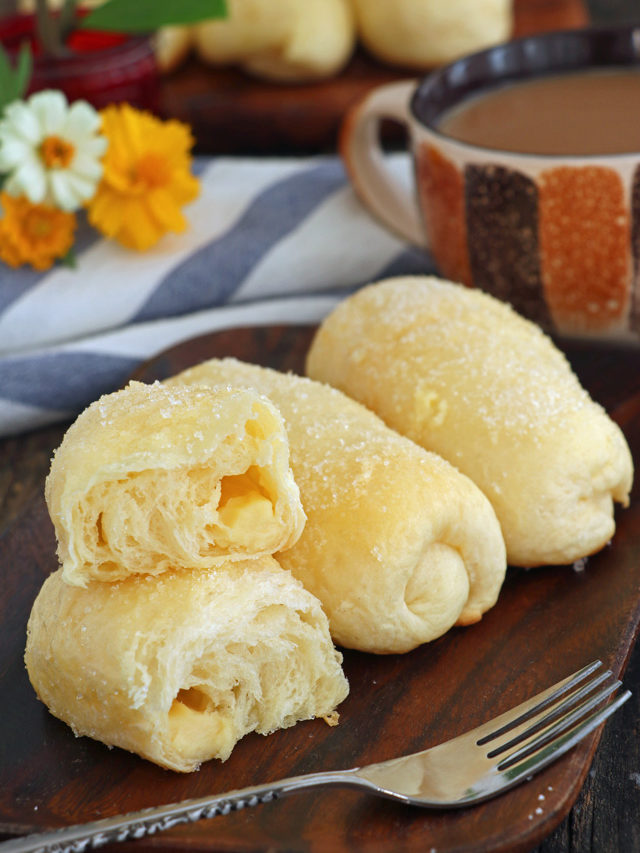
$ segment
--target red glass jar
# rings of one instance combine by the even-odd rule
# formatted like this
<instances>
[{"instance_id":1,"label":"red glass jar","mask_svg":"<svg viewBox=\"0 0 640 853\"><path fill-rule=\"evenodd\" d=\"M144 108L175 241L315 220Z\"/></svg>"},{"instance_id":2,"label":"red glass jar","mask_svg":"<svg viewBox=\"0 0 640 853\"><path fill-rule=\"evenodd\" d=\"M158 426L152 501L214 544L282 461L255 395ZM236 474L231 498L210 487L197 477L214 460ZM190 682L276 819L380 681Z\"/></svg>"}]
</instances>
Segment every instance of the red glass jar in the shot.
<instances>
[{"instance_id":1,"label":"red glass jar","mask_svg":"<svg viewBox=\"0 0 640 853\"><path fill-rule=\"evenodd\" d=\"M73 32L67 43L70 52L69 56L54 58L43 55L35 36L35 20L33 15L11 15L0 20L0 41L9 55L15 55L25 41L31 45L34 61L29 93L46 89L59 89L65 93L69 101L85 99L98 109L112 103L127 102L133 106L156 112L158 104L158 69L150 37L83 30Z\"/></svg>"}]
</instances>

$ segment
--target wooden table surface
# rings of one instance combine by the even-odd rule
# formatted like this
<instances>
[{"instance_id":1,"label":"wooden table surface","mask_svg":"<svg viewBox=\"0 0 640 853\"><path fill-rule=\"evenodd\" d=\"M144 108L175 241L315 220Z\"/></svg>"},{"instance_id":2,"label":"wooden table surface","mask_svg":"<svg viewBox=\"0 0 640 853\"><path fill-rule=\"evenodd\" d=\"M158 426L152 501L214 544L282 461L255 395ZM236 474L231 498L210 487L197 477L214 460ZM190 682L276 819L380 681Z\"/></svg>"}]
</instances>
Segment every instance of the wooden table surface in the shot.
<instances>
[{"instance_id":1,"label":"wooden table surface","mask_svg":"<svg viewBox=\"0 0 640 853\"><path fill-rule=\"evenodd\" d=\"M536 853L632 853L640 851L640 645L631 653L624 681L633 692L631 700L609 722L605 728L596 756L582 790L567 819L536 849ZM52 452L59 443L67 424L63 424L0 441L0 537L4 536L35 496L41 492ZM593 21L605 23L631 20L635 14L640 22L639 0L590 0L588 7Z\"/></svg>"}]
</instances>

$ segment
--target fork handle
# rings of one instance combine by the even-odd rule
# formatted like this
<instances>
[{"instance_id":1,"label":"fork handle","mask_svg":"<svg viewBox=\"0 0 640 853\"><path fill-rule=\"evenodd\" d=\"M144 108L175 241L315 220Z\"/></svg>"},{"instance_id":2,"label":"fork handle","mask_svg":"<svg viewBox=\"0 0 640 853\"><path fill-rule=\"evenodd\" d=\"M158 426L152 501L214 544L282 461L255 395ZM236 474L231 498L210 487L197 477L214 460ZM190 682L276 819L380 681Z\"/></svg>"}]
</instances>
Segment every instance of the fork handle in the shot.
<instances>
[{"instance_id":1,"label":"fork handle","mask_svg":"<svg viewBox=\"0 0 640 853\"><path fill-rule=\"evenodd\" d=\"M268 802L289 794L316 787L332 785L348 785L362 787L362 780L357 777L354 770L325 772L287 778L268 784L240 789L214 796L188 800L178 803L144 809L139 811L55 830L32 834L0 843L0 853L80 853L110 843L137 839L163 831L180 824L196 822Z\"/></svg>"}]
</instances>

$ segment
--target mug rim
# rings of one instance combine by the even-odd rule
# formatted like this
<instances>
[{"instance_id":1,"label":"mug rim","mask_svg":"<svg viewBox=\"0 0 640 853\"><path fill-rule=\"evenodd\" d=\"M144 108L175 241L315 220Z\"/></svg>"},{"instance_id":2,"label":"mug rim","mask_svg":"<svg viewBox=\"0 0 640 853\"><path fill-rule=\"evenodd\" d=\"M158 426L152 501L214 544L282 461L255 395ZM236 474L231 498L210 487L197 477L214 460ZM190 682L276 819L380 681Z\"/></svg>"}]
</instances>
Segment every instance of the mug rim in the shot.
<instances>
[{"instance_id":1,"label":"mug rim","mask_svg":"<svg viewBox=\"0 0 640 853\"><path fill-rule=\"evenodd\" d=\"M608 161L640 157L640 143L636 152L597 154L548 154L507 150L461 141L440 131L436 125L445 112L471 98L507 85L522 83L560 74L600 69L635 68L640 76L640 23L624 25L557 30L520 37L461 57L420 78L409 100L409 111L414 121L444 142L453 144L469 151L490 152L502 157L571 161Z\"/></svg>"}]
</instances>

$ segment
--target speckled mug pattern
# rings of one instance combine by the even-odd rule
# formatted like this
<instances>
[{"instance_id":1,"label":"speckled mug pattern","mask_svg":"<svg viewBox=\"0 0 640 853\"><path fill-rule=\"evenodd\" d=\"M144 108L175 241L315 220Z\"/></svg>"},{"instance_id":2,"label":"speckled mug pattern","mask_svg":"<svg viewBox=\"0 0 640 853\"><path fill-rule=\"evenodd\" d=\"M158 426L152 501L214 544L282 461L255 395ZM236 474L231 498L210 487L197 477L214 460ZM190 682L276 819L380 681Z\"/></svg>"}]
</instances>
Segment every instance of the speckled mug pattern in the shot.
<instances>
[{"instance_id":1,"label":"speckled mug pattern","mask_svg":"<svg viewBox=\"0 0 640 853\"><path fill-rule=\"evenodd\" d=\"M432 253L444 276L482 289L512 304L516 310L546 327L562 333L592 335L640 331L640 176L636 169L629 199L621 172L608 165L559 165L539 170L535 175L489 162L454 163L432 142L423 141L416 150L418 192Z\"/></svg>"}]
</instances>

